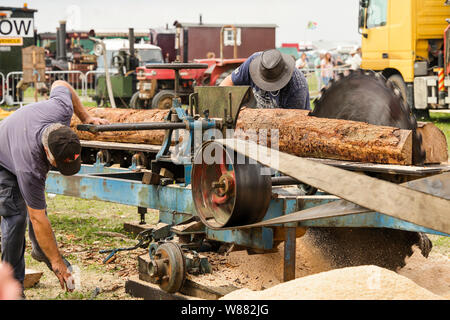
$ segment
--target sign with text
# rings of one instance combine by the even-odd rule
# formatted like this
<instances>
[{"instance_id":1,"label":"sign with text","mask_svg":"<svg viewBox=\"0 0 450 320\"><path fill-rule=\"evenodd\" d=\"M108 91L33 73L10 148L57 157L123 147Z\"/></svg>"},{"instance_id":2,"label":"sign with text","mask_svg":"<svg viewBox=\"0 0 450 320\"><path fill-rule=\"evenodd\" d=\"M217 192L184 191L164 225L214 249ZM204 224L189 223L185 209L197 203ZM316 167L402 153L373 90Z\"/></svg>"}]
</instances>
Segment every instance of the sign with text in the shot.
<instances>
[{"instance_id":1,"label":"sign with text","mask_svg":"<svg viewBox=\"0 0 450 320\"><path fill-rule=\"evenodd\" d=\"M34 18L10 18L8 19L0 19L0 37L34 37Z\"/></svg>"},{"instance_id":2,"label":"sign with text","mask_svg":"<svg viewBox=\"0 0 450 320\"><path fill-rule=\"evenodd\" d=\"M22 46L23 44L23 38L21 37L1 37L0 35L0 46Z\"/></svg>"}]
</instances>

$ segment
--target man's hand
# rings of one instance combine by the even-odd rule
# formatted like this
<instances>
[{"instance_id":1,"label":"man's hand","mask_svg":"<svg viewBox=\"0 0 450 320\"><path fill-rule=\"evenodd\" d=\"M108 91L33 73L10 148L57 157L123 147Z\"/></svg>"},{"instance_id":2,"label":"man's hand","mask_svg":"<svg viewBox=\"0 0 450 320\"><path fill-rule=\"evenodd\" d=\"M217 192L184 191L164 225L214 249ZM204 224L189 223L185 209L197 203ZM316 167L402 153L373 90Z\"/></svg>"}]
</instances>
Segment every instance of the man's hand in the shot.
<instances>
[{"instance_id":1,"label":"man's hand","mask_svg":"<svg viewBox=\"0 0 450 320\"><path fill-rule=\"evenodd\" d=\"M57 262L52 264L52 269L59 281L62 289L67 289L65 290L71 292L74 290L75 286L74 280L71 273L70 273L62 259L61 259Z\"/></svg>"},{"instance_id":2,"label":"man's hand","mask_svg":"<svg viewBox=\"0 0 450 320\"><path fill-rule=\"evenodd\" d=\"M73 279L64 262L59 252L51 226L44 209L34 209L28 206L27 207L30 220L33 226L34 232L38 243L43 252L50 262L53 271L60 282L62 288L64 289L66 284L66 291L73 291L74 287Z\"/></svg>"},{"instance_id":3,"label":"man's hand","mask_svg":"<svg viewBox=\"0 0 450 320\"><path fill-rule=\"evenodd\" d=\"M85 120L84 124L102 125L106 124L110 124L110 122L106 119L104 119L96 117L89 117Z\"/></svg>"}]
</instances>

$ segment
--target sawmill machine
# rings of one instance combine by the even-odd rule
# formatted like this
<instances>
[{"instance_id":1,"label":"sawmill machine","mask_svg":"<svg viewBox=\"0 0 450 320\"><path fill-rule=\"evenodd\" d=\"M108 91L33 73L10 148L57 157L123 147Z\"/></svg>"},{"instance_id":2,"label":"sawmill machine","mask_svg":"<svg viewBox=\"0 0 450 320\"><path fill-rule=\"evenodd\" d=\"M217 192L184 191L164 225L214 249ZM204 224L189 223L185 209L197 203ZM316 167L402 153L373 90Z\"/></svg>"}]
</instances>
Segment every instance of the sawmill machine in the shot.
<instances>
[{"instance_id":1,"label":"sawmill machine","mask_svg":"<svg viewBox=\"0 0 450 320\"><path fill-rule=\"evenodd\" d=\"M230 244L236 249L246 249L250 254L272 252L284 242L284 258L283 277L285 281L295 278L296 238L309 233L332 258L334 266L373 264L392 269L405 266L405 258L412 254L412 246L417 245L425 257L431 251L431 243L425 234L450 235L450 165L422 165L424 157L420 134L416 130L417 122L395 86L371 72L357 71L331 82L316 102L311 116L362 121L374 124L404 128L414 132L414 166L365 163L324 159L303 158L268 148L263 145L227 137L227 129L235 129L240 110L255 105L251 88L246 86L224 87L196 87L186 107L176 97L164 121L147 123L114 123L107 125L79 125L78 129L94 133L110 131L166 130L164 143L160 146L133 146L122 144L123 150L136 152L131 168L107 167L100 152L95 164L84 164L77 175L67 177L51 170L47 179L47 192L120 203L138 207L141 214L150 208L159 210L159 223L145 234L150 258L146 271L147 278L166 292L177 292L182 288L187 273L211 272L207 259L199 255L201 251L217 249L217 244ZM181 143L172 146L172 138L182 136ZM142 154L153 154L152 158L142 162ZM172 68L196 67L180 63ZM120 148L121 143L114 143L111 148Z\"/></svg>"}]
</instances>

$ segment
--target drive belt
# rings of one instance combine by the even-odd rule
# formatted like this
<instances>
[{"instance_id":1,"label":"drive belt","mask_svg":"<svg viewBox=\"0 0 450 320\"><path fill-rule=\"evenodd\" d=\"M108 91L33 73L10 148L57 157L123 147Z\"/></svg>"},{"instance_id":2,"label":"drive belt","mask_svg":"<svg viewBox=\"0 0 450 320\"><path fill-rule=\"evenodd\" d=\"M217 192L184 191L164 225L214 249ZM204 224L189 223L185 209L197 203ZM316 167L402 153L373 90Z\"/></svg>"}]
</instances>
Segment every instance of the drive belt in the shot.
<instances>
[{"instance_id":1,"label":"drive belt","mask_svg":"<svg viewBox=\"0 0 450 320\"><path fill-rule=\"evenodd\" d=\"M450 234L450 173L445 173L404 183L400 185L371 177L302 158L262 146L252 142L233 139L224 139L215 141L262 164L305 183L342 199L330 203L250 225L235 227L228 229L237 229L266 226L315 219L333 217L374 211L443 233Z\"/></svg>"}]
</instances>

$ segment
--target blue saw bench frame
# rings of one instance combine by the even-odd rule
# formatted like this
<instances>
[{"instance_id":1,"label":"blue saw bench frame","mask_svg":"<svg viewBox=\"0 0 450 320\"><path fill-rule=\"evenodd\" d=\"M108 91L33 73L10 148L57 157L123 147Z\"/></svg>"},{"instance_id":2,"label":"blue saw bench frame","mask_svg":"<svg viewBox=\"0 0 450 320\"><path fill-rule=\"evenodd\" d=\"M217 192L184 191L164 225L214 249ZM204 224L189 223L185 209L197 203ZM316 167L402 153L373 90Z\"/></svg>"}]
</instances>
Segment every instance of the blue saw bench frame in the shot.
<instances>
[{"instance_id":1,"label":"blue saw bench frame","mask_svg":"<svg viewBox=\"0 0 450 320\"><path fill-rule=\"evenodd\" d=\"M143 173L133 167L128 169L107 167L98 162L93 165L82 165L80 172L73 176L65 176L55 171L49 171L46 183L46 192L51 193L76 197L86 199L106 201L133 206L159 210L159 221L171 225L180 224L197 215L193 201L190 184L180 183L165 186L142 184L141 179ZM387 228L426 233L446 236L450 235L439 232L376 212L371 212L328 218L324 218L305 221L288 225L298 227L356 227ZM273 229L269 227L259 227L247 229L231 230L213 230L205 227L206 238L256 249L268 250L273 249L274 243ZM332 195L317 195L311 196L279 194L276 198L271 200L269 207L263 220L266 220L327 203L339 199ZM190 173L191 165L185 165L186 174ZM277 188L272 191L277 193Z\"/></svg>"}]
</instances>

